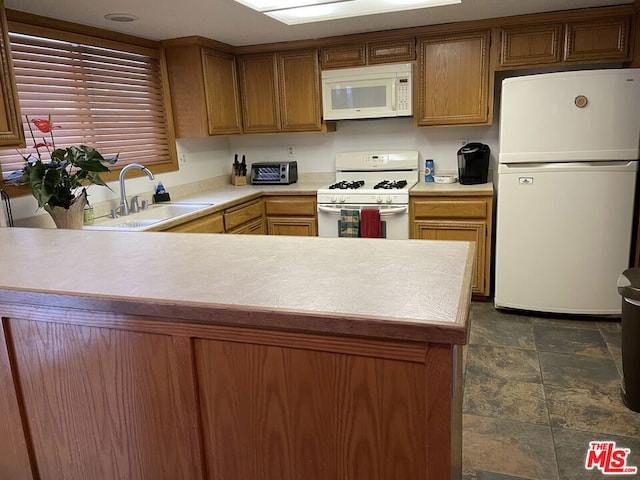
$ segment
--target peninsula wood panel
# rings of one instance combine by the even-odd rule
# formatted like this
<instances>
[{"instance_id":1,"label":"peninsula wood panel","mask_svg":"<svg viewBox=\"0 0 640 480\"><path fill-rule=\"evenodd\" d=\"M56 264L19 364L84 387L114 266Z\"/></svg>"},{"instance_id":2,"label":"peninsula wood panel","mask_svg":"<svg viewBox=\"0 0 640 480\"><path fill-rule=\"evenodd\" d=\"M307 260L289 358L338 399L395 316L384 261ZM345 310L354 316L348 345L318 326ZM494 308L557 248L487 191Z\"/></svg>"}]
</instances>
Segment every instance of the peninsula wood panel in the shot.
<instances>
[{"instance_id":1,"label":"peninsula wood panel","mask_svg":"<svg viewBox=\"0 0 640 480\"><path fill-rule=\"evenodd\" d=\"M9 324L15 351L15 374L19 385L24 411L23 421L28 423L38 473L37 478L74 480L143 479L174 479L201 478L200 466L192 444L180 435L182 423L188 423L176 401L178 385L171 371L184 375L172 365L173 339L169 336L76 325L11 318Z\"/></svg>"},{"instance_id":2,"label":"peninsula wood panel","mask_svg":"<svg viewBox=\"0 0 640 480\"><path fill-rule=\"evenodd\" d=\"M198 383L200 387L205 451L209 452L206 470L217 480L255 479L274 480L298 479L323 480L336 478L369 480L373 478L384 480L437 478L425 475L426 415L425 404L429 383L422 364L268 346L206 340L195 340L196 365L216 365L216 368L198 369Z\"/></svg>"},{"instance_id":3,"label":"peninsula wood panel","mask_svg":"<svg viewBox=\"0 0 640 480\"><path fill-rule=\"evenodd\" d=\"M22 417L16 389L10 387L14 382L12 367L10 357L11 346L10 341L10 334L5 335L5 329L8 333L8 319L0 318L0 386L0 436L0 479L23 480L36 480L34 476L30 462L27 438L22 422Z\"/></svg>"}]
</instances>

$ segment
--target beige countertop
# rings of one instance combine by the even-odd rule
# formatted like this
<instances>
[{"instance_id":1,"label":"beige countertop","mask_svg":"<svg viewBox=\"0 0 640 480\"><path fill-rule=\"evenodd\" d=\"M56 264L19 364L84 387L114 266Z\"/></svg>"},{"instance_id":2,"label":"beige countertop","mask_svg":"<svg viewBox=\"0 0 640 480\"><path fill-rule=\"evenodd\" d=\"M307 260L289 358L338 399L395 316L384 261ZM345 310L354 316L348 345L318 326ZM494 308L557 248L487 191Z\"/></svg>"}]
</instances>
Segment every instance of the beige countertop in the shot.
<instances>
[{"instance_id":1,"label":"beige countertop","mask_svg":"<svg viewBox=\"0 0 640 480\"><path fill-rule=\"evenodd\" d=\"M458 182L448 184L432 182L428 183L421 181L410 190L410 195L483 195L492 194L493 190L493 184L490 182L482 184L470 185L463 185Z\"/></svg>"},{"instance_id":2,"label":"beige countertop","mask_svg":"<svg viewBox=\"0 0 640 480\"><path fill-rule=\"evenodd\" d=\"M188 314L198 321L363 336L465 343L474 253L472 243L464 242L360 239L214 234L171 234L152 232L122 232L16 228L0 229L3 254L0 258L0 301L66 306L77 308L115 311L119 313L151 313L159 318L184 318ZM37 252L46 252L48 265Z\"/></svg>"}]
</instances>

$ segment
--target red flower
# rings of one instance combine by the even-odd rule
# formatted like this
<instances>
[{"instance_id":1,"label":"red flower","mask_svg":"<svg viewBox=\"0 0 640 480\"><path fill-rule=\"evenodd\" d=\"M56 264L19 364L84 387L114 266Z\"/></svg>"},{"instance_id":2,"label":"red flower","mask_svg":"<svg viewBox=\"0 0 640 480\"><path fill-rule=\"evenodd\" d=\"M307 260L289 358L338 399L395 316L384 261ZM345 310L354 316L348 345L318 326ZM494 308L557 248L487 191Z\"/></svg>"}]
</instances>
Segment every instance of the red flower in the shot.
<instances>
[{"instance_id":1,"label":"red flower","mask_svg":"<svg viewBox=\"0 0 640 480\"><path fill-rule=\"evenodd\" d=\"M42 142L35 145L34 146L36 149L42 147L53 147L55 146L52 142L44 141L46 142Z\"/></svg>"},{"instance_id":2,"label":"red flower","mask_svg":"<svg viewBox=\"0 0 640 480\"><path fill-rule=\"evenodd\" d=\"M50 118L48 119L33 119L32 122L42 133L50 133L53 128L60 128L60 126L56 125L54 126L51 122Z\"/></svg>"}]
</instances>

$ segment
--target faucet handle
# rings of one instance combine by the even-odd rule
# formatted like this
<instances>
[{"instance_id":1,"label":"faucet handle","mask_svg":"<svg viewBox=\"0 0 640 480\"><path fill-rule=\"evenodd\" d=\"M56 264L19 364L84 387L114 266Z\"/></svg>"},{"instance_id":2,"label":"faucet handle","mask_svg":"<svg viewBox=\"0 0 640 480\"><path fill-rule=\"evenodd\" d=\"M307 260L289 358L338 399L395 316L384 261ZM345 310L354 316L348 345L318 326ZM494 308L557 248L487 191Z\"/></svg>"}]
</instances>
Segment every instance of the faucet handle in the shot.
<instances>
[{"instance_id":1,"label":"faucet handle","mask_svg":"<svg viewBox=\"0 0 640 480\"><path fill-rule=\"evenodd\" d=\"M130 206L129 210L131 213L135 213L139 212L140 208L138 201L140 195L136 195L131 198L130 202Z\"/></svg>"}]
</instances>

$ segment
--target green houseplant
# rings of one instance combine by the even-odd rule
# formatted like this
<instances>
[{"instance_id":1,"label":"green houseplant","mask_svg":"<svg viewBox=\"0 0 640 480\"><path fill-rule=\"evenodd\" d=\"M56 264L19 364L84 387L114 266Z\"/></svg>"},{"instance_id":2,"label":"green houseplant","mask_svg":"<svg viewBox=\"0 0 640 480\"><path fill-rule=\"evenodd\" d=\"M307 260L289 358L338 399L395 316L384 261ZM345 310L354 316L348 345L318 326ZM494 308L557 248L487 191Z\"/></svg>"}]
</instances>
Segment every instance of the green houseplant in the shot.
<instances>
[{"instance_id":1,"label":"green houseplant","mask_svg":"<svg viewBox=\"0 0 640 480\"><path fill-rule=\"evenodd\" d=\"M26 118L36 154L21 154L26 163L14 183L18 185L30 186L39 208L44 208L52 217L58 228L81 228L83 212L87 196L86 187L93 184L109 187L99 175L110 171L106 164L115 164L119 156L104 158L95 148L85 145L56 148L53 130L61 127L53 124L50 117L46 119L30 119L27 115ZM37 140L32 127L32 123L43 136L42 141ZM45 151L49 158L47 162L43 155Z\"/></svg>"}]
</instances>

